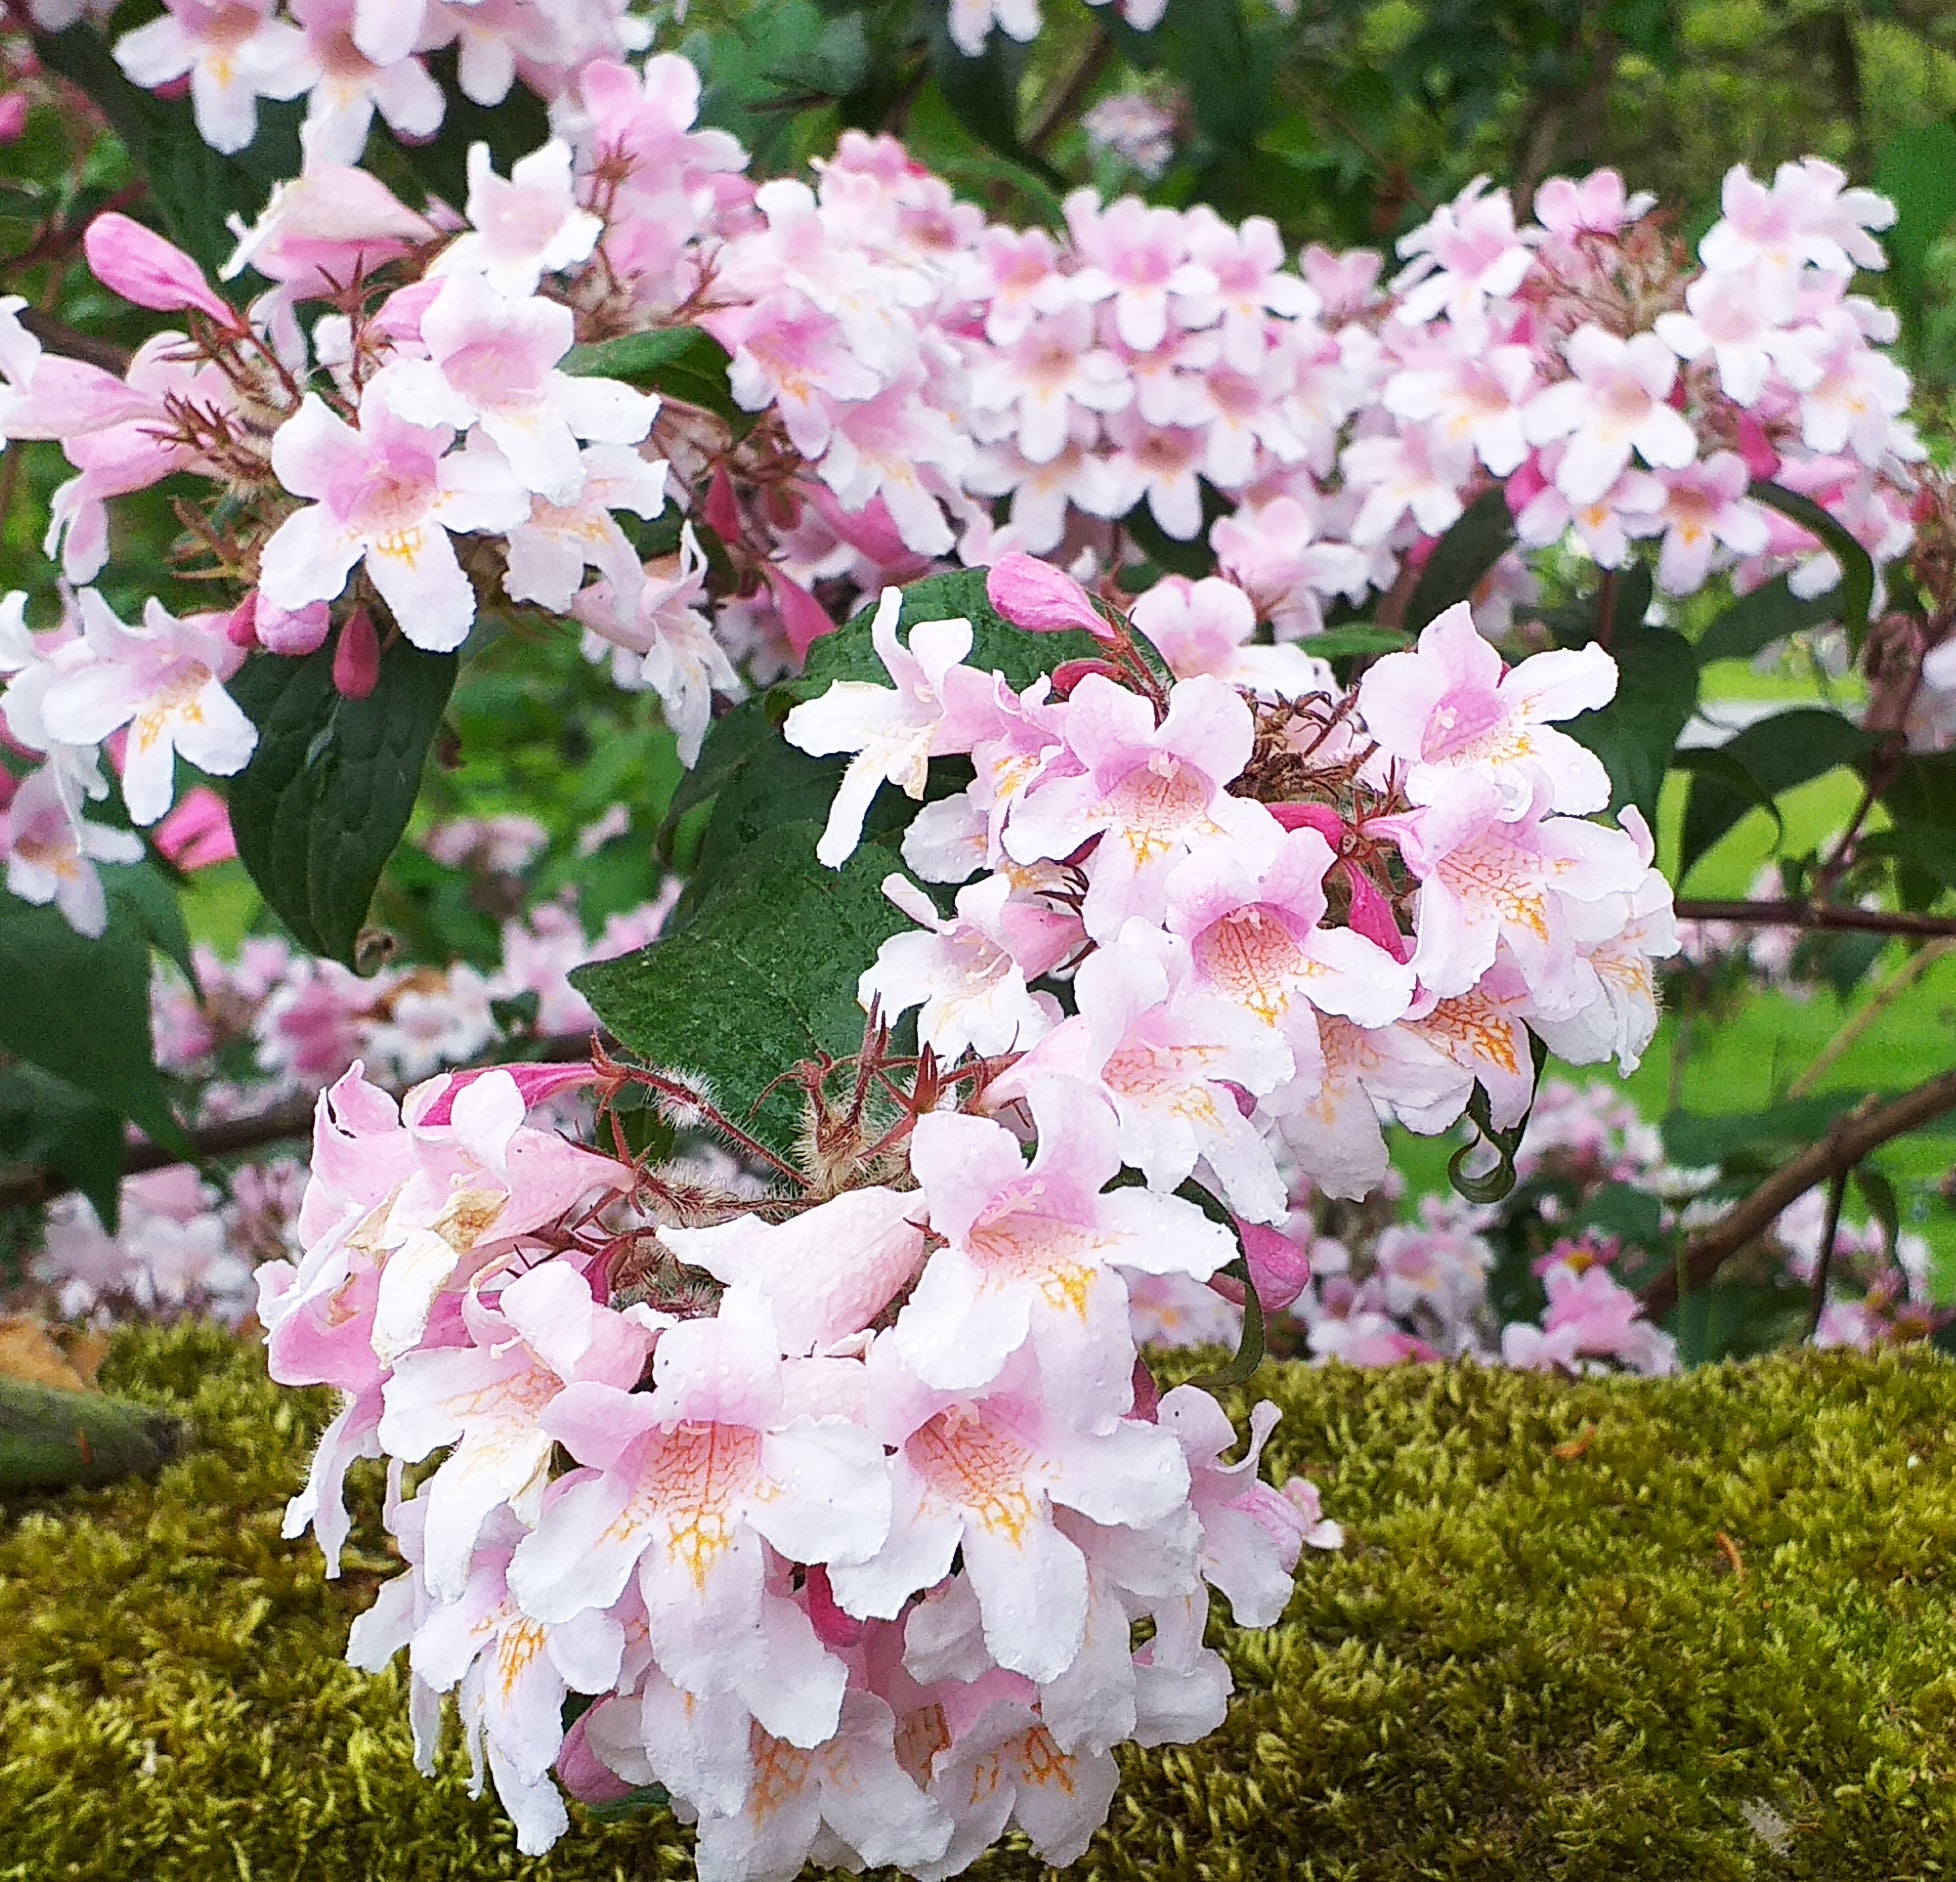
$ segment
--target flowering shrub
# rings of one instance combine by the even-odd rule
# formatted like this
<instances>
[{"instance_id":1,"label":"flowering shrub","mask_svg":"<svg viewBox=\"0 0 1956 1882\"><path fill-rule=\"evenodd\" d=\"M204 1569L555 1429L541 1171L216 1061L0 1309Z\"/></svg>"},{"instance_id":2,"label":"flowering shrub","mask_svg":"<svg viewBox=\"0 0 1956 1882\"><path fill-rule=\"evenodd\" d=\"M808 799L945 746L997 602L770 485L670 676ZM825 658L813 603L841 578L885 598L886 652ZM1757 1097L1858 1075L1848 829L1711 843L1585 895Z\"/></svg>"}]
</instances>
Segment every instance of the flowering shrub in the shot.
<instances>
[{"instance_id":1,"label":"flowering shrub","mask_svg":"<svg viewBox=\"0 0 1956 1882\"><path fill-rule=\"evenodd\" d=\"M1854 823L1759 907L1790 926L1944 930L1956 502L1910 425L1892 315L1853 289L1894 209L1818 158L1733 174L1695 252L1612 170L1543 183L1527 213L1481 178L1381 254L1288 249L1273 220L1073 190L1046 227L994 218L888 137L849 129L808 174L765 176L702 111L699 73L608 0L466 6L296 0L89 25L33 0L36 55L134 123L194 130L220 188L92 214L81 247L98 286L166 322L113 367L18 297L0 300L0 435L63 455L42 542L61 579L0 603L7 877L0 954L22 974L0 1041L55 1091L33 1155L92 1191L58 1210L35 1271L64 1307L242 1308L252 1265L273 1378L342 1395L286 1522L340 1562L349 1465L384 1456L397 1573L353 1630L356 1665L407 1652L417 1744L431 1758L446 1694L529 1854L566 1831L566 1802L674 1805L709 1877L793 1876L808 1860L953 1875L1015 1824L1049 1863L1078 1857L1112 1802L1116 1746L1194 1742L1222 1723L1232 1681L1203 1634L1214 1589L1241 1626L1276 1622L1304 1548L1339 1545L1311 1483L1257 1478L1275 1407L1254 1410L1247 1445L1202 1385L1160 1391L1141 1343L1233 1336L1243 1379L1266 1345L1365 1364L1466 1355L1544 1371L1675 1366L1664 1291L1770 1232L1830 1344L1930 1328L1917 1255L1893 1219L1842 1235L1845 1174L1921 1111L1860 1112L1729 1211L1737 1170L1672 1171L1616 1117L1541 1080L1547 1058L1633 1070L1652 1040L1678 915L1655 835L1666 771L1687 776L1675 874L1760 802L1845 763L1865 780ZM564 901L506 907L500 961L390 965L367 916L443 735L458 668L497 640L565 644L657 709L681 767L659 838L665 886L593 935ZM1711 750L1685 743L1706 667L1839 639L1867 679L1859 710L1782 713ZM186 1164L115 1187L125 1119L176 1158L186 1135L312 1096L312 1158L210 1190ZM166 875L232 849L301 950L261 937L228 964L190 948ZM1388 1127L1462 1135L1449 1170L1465 1202L1387 1218ZM436 864L511 877L550 833L506 812L434 830ZM130 593L116 545L153 492L181 527L162 593ZM1036 7L953 6L947 31L965 54L1038 29ZM86 984L102 1019L85 1071L46 1021ZM1098 135L1145 173L1170 133L1104 110ZM179 756L227 792L176 795Z\"/></svg>"}]
</instances>

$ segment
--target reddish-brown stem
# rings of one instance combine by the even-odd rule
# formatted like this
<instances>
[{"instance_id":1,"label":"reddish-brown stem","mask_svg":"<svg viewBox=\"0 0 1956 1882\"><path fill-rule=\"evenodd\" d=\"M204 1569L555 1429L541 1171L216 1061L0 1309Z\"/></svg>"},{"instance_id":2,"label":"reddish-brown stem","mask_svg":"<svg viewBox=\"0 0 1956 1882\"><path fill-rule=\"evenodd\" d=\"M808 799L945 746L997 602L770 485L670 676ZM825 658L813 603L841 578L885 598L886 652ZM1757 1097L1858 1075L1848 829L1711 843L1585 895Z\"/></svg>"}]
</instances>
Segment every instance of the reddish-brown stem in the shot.
<instances>
[{"instance_id":1,"label":"reddish-brown stem","mask_svg":"<svg viewBox=\"0 0 1956 1882\"><path fill-rule=\"evenodd\" d=\"M625 1065L614 1062L614 1069L625 1082L638 1083L670 1099L677 1105L695 1112L708 1127L726 1138L742 1152L806 1188L808 1179L729 1118L698 1091L680 1081L668 1078L646 1067Z\"/></svg>"}]
</instances>

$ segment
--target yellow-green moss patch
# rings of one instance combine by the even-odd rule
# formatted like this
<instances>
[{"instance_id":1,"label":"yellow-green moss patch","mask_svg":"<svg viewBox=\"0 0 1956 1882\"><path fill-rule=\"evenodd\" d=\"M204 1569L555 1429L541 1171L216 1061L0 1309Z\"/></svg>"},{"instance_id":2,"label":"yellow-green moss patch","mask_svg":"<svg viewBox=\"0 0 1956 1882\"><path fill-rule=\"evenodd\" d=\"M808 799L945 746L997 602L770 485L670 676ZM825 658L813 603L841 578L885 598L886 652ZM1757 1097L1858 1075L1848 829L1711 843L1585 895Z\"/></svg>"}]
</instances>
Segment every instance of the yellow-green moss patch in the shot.
<instances>
[{"instance_id":1,"label":"yellow-green moss patch","mask_svg":"<svg viewBox=\"0 0 1956 1882\"><path fill-rule=\"evenodd\" d=\"M1257 1387L1285 1408L1271 1463L1316 1475L1350 1539L1343 1554L1308 1558L1286 1624L1266 1635L1221 1634L1241 1688L1227 1728L1203 1746L1130 1756L1111 1821L1076 1874L1113 1878L1689 1878L1830 1878L1861 1882L1956 1874L1956 1449L1956 1365L1923 1353L1778 1359L1660 1382L1565 1382L1468 1370L1267 1370ZM195 1327L123 1336L106 1375L112 1387L182 1416L196 1444L156 1480L17 1509L0 1519L0 1877L6 1882L465 1882L504 1877L573 1882L689 1874L689 1838L666 1818L575 1831L550 1859L524 1861L491 1800L469 1801L459 1755L431 1782L412 1772L400 1678L359 1676L340 1661L347 1623L392 1565L372 1521L357 1529L344 1582L325 1583L313 1545L280 1541L279 1519L327 1406L268 1385L256 1350ZM1038 1865L1007 1848L973 1873L1029 1879Z\"/></svg>"}]
</instances>

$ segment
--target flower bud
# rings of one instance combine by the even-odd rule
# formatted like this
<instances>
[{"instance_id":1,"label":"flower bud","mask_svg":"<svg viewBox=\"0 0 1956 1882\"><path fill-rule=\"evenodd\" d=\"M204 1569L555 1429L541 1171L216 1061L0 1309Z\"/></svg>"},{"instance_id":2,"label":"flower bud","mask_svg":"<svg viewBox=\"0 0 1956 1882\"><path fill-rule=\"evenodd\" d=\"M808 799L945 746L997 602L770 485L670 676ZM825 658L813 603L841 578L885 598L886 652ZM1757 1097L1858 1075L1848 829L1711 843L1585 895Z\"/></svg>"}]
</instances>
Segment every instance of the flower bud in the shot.
<instances>
[{"instance_id":1,"label":"flower bud","mask_svg":"<svg viewBox=\"0 0 1956 1882\"><path fill-rule=\"evenodd\" d=\"M378 635L371 616L365 608L358 608L344 624L335 650L332 673L335 686L344 699L358 701L370 696L378 682L380 658Z\"/></svg>"},{"instance_id":2,"label":"flower bud","mask_svg":"<svg viewBox=\"0 0 1956 1882\"><path fill-rule=\"evenodd\" d=\"M1019 552L1004 556L987 574L987 599L1000 615L1023 630L1042 633L1080 630L1109 643L1115 638L1114 630L1097 611L1081 585L1051 565Z\"/></svg>"},{"instance_id":3,"label":"flower bud","mask_svg":"<svg viewBox=\"0 0 1956 1882\"><path fill-rule=\"evenodd\" d=\"M324 644L330 629L330 610L325 602L309 603L296 610L281 609L259 593L250 619L258 643L272 653L289 657L299 657L311 654Z\"/></svg>"},{"instance_id":4,"label":"flower bud","mask_svg":"<svg viewBox=\"0 0 1956 1882\"><path fill-rule=\"evenodd\" d=\"M102 283L134 305L158 312L199 311L229 330L239 326L238 315L212 291L195 261L181 250L133 220L116 212L105 212L91 222L84 237L84 251L91 270Z\"/></svg>"}]
</instances>

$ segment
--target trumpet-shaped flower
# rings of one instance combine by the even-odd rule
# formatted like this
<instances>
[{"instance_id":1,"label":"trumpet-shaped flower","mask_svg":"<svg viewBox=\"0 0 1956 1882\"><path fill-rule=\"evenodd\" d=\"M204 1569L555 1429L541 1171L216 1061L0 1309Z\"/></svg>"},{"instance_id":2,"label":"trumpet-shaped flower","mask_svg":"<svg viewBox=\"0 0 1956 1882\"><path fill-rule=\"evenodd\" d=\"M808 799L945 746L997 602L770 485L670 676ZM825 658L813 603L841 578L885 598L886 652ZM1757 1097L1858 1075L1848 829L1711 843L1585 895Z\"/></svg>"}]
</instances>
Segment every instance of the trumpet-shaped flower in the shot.
<instances>
[{"instance_id":1,"label":"trumpet-shaped flower","mask_svg":"<svg viewBox=\"0 0 1956 1882\"><path fill-rule=\"evenodd\" d=\"M1540 390L1529 402L1523 414L1525 434L1534 445L1568 440L1554 476L1557 486L1573 505L1587 504L1602 496L1630 462L1633 450L1654 468L1681 469L1697 455L1697 438L1687 420L1668 400L1676 380L1677 360L1670 347L1653 333L1638 333L1627 341L1592 323L1580 327L1567 342L1567 357L1573 376Z\"/></svg>"},{"instance_id":2,"label":"trumpet-shaped flower","mask_svg":"<svg viewBox=\"0 0 1956 1882\"><path fill-rule=\"evenodd\" d=\"M512 1561L511 1586L527 1612L548 1622L614 1603L634 1579L646 1604L658 1664L686 1692L709 1695L763 1668L769 1644L760 1626L767 1540L793 1561L832 1563L869 1559L883 1546L890 1524L890 1485L875 1438L840 1419L786 1418L779 1340L771 1310L756 1289L736 1287L724 1295L716 1317L682 1322L661 1334L653 1361L654 1391L644 1395L589 1381L567 1388L543 1410L542 1428L589 1468L565 1479Z\"/></svg>"},{"instance_id":3,"label":"trumpet-shaped flower","mask_svg":"<svg viewBox=\"0 0 1956 1882\"><path fill-rule=\"evenodd\" d=\"M225 636L220 617L175 619L154 598L147 603L141 630L123 626L95 590L84 590L78 602L84 637L65 648L41 702L41 717L50 737L67 744L95 744L126 724L130 729L124 760L123 793L132 819L141 826L155 823L167 812L174 797L174 758L179 753L211 774L229 777L244 768L257 744L257 729L225 691L222 682L240 665L244 652Z\"/></svg>"},{"instance_id":4,"label":"trumpet-shaped flower","mask_svg":"<svg viewBox=\"0 0 1956 1882\"><path fill-rule=\"evenodd\" d=\"M1003 839L1007 853L1019 862L1068 858L1097 838L1083 914L1090 936L1110 940L1130 916L1157 916L1167 875L1195 843L1268 821L1259 807L1226 791L1250 757L1252 726L1249 710L1234 688L1201 676L1175 684L1165 720L1157 727L1148 701L1096 673L1073 690L1065 721L1066 748L1081 768L1074 776L1050 770L1030 787L1009 814Z\"/></svg>"},{"instance_id":5,"label":"trumpet-shaped flower","mask_svg":"<svg viewBox=\"0 0 1956 1882\"><path fill-rule=\"evenodd\" d=\"M339 596L356 564L362 564L410 643L429 652L451 652L465 640L475 619L475 593L455 554L450 532L509 531L526 521L530 501L506 463L478 453L449 451L454 435L447 426L425 427L399 417L388 405L385 368L369 384L356 431L310 394L272 440L272 467L287 490L311 501L287 518L267 542L261 556L261 592L276 606L291 611Z\"/></svg>"},{"instance_id":6,"label":"trumpet-shaped flower","mask_svg":"<svg viewBox=\"0 0 1956 1882\"><path fill-rule=\"evenodd\" d=\"M1544 652L1505 672L1499 653L1476 629L1467 602L1446 610L1422 631L1415 651L1388 655L1370 667L1359 685L1359 708L1381 749L1409 763L1408 790L1416 802L1432 801L1459 773L1476 773L1496 786L1505 816L1525 815L1540 783L1547 784L1556 811L1588 813L1610 802L1610 778L1594 754L1548 723L1608 704L1616 690L1616 665L1600 647Z\"/></svg>"},{"instance_id":7,"label":"trumpet-shaped flower","mask_svg":"<svg viewBox=\"0 0 1956 1882\"><path fill-rule=\"evenodd\" d=\"M859 981L858 1000L867 1009L875 1002L886 1018L919 1007L918 1039L948 1065L970 1048L984 1057L1027 1048L1050 1031L1062 1014L1051 994L1029 992L1028 985L1057 965L1082 937L1076 920L1034 901L1015 899L1011 877L998 874L959 891L955 918L940 918L930 898L899 874L885 879L884 894L921 926L920 930L889 937Z\"/></svg>"},{"instance_id":8,"label":"trumpet-shaped flower","mask_svg":"<svg viewBox=\"0 0 1956 1882\"><path fill-rule=\"evenodd\" d=\"M852 752L816 854L826 866L837 868L855 851L871 800L884 781L895 783L915 800L922 801L931 756L971 748L973 731L983 727L990 715L990 678L960 665L973 643L970 623L962 619L916 623L906 647L896 636L903 600L900 589L885 588L873 621L871 641L896 685L892 689L865 682L838 681L817 698L800 703L789 714L782 730L790 743L815 756Z\"/></svg>"},{"instance_id":9,"label":"trumpet-shaped flower","mask_svg":"<svg viewBox=\"0 0 1956 1882\"><path fill-rule=\"evenodd\" d=\"M1068 1080L1035 1082L1029 1102L1039 1131L1039 1150L1028 1168L1011 1133L988 1119L940 1113L918 1121L910 1159L924 1191L932 1229L947 1244L933 1251L891 1335L907 1368L928 1386L951 1389L987 1387L1030 1337L1048 1400L1082 1428L1106 1429L1131 1408L1133 1352L1121 1267L1206 1279L1235 1255L1234 1238L1189 1202L1136 1188L1104 1190L1120 1169L1116 1119L1102 1100Z\"/></svg>"},{"instance_id":10,"label":"trumpet-shaped flower","mask_svg":"<svg viewBox=\"0 0 1956 1882\"><path fill-rule=\"evenodd\" d=\"M542 275L572 268L589 257L603 228L601 219L578 205L573 186L571 148L562 139L553 139L514 163L508 180L496 174L487 144L471 144L467 160L469 229L439 254L428 272L437 275L469 271L480 274L504 294L515 297L533 294Z\"/></svg>"}]
</instances>

